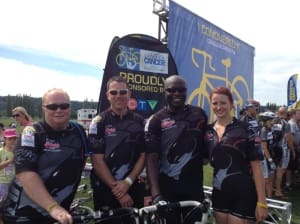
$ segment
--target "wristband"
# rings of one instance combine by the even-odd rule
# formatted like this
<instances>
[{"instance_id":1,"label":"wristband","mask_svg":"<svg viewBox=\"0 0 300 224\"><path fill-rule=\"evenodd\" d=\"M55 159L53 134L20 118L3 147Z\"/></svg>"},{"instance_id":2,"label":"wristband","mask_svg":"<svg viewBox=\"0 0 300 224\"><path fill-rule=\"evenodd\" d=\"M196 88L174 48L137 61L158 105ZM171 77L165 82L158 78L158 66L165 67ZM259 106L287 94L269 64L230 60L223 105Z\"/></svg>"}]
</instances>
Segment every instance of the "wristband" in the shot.
<instances>
[{"instance_id":1,"label":"wristband","mask_svg":"<svg viewBox=\"0 0 300 224\"><path fill-rule=\"evenodd\" d=\"M257 205L258 207L267 209L268 207L268 205L264 203L258 202L257 201Z\"/></svg>"},{"instance_id":2,"label":"wristband","mask_svg":"<svg viewBox=\"0 0 300 224\"><path fill-rule=\"evenodd\" d=\"M48 213L49 213L58 205L57 202L54 202L54 203L50 205L47 209Z\"/></svg>"},{"instance_id":3,"label":"wristband","mask_svg":"<svg viewBox=\"0 0 300 224\"><path fill-rule=\"evenodd\" d=\"M133 184L133 180L129 177L127 177L123 180L130 186Z\"/></svg>"}]
</instances>

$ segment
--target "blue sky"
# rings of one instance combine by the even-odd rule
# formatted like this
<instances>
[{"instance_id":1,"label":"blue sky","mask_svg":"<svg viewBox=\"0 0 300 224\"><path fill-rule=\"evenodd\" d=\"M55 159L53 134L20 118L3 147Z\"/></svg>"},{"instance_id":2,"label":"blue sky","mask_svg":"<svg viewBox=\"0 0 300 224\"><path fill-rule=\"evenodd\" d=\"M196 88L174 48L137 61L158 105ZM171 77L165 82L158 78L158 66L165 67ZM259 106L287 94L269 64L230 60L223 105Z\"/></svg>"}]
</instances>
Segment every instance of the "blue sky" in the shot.
<instances>
[{"instance_id":1,"label":"blue sky","mask_svg":"<svg viewBox=\"0 0 300 224\"><path fill-rule=\"evenodd\" d=\"M153 0L130 0L126 1L114 0L107 1L89 0L68 1L64 0L29 0L23 1L12 0L0 2L0 25L1 29L0 42L0 72L2 77L0 95L26 94L39 98L48 88L61 87L67 90L73 100L82 100L86 99L97 101L100 90L102 73L111 40L115 36L122 36L133 33L141 33L157 37L158 33L158 16L152 13L153 5ZM235 0L220 1L214 0L175 0L176 2L249 44L255 47L254 82L254 97L263 103L272 102L279 104L286 104L286 92L287 80L291 75L300 71L300 35L298 31L298 11L297 0L275 1L247 0L243 1Z\"/></svg>"}]
</instances>

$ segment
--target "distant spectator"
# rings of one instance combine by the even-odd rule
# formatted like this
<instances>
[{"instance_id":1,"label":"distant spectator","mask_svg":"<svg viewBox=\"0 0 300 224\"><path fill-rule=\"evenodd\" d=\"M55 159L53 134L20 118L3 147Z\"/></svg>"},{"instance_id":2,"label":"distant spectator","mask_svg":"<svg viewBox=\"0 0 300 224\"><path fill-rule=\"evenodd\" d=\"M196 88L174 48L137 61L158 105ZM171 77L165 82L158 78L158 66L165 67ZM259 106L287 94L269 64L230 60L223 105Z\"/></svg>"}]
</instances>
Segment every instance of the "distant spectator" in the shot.
<instances>
[{"instance_id":1,"label":"distant spectator","mask_svg":"<svg viewBox=\"0 0 300 224\"><path fill-rule=\"evenodd\" d=\"M9 128L13 128L16 129L17 127L16 123L15 122L11 122L8 126Z\"/></svg>"},{"instance_id":2,"label":"distant spectator","mask_svg":"<svg viewBox=\"0 0 300 224\"><path fill-rule=\"evenodd\" d=\"M290 125L286 120L287 116L287 107L281 105L277 112L277 117L274 121L273 127L272 127L274 147L273 149L275 157L275 162L277 166L275 176L275 183L274 196L284 199L285 197L282 190L282 183L283 177L286 171L286 169L289 163L290 157L295 158L295 148L293 142L293 138L291 130Z\"/></svg>"},{"instance_id":3,"label":"distant spectator","mask_svg":"<svg viewBox=\"0 0 300 224\"><path fill-rule=\"evenodd\" d=\"M273 193L273 186L275 175L276 165L274 161L275 157L273 149L274 147L274 138L273 134L272 129L276 116L273 112L269 111L259 114L259 118L262 122L263 126L262 126L260 135L261 141L261 147L263 151L264 156L264 160L262 161L264 180L265 178L265 185L266 193L267 197L271 198Z\"/></svg>"},{"instance_id":4,"label":"distant spectator","mask_svg":"<svg viewBox=\"0 0 300 224\"><path fill-rule=\"evenodd\" d=\"M285 188L284 186L285 191L291 191L292 189L291 185L293 184L295 176L295 172L298 170L299 164L298 160L298 156L300 149L300 129L298 125L300 121L300 109L293 109L291 110L290 111L290 118L288 122L290 125L291 132L293 136L294 145L295 153L294 155L290 157L289 165L288 165L286 173L286 177Z\"/></svg>"},{"instance_id":5,"label":"distant spectator","mask_svg":"<svg viewBox=\"0 0 300 224\"><path fill-rule=\"evenodd\" d=\"M18 137L18 133L17 133L16 129L6 129L3 133L4 140L4 144L0 151L0 206L7 196L9 186L12 180L15 175L15 170L13 162L13 151L16 144L16 141Z\"/></svg>"},{"instance_id":6,"label":"distant spectator","mask_svg":"<svg viewBox=\"0 0 300 224\"><path fill-rule=\"evenodd\" d=\"M3 144L4 138L3 138L4 124L2 123L0 123L0 148Z\"/></svg>"},{"instance_id":7,"label":"distant spectator","mask_svg":"<svg viewBox=\"0 0 300 224\"><path fill-rule=\"evenodd\" d=\"M33 124L32 123L32 119L30 115L28 113L24 107L18 106L12 110L12 116L15 120L18 125L23 129L25 126Z\"/></svg>"}]
</instances>

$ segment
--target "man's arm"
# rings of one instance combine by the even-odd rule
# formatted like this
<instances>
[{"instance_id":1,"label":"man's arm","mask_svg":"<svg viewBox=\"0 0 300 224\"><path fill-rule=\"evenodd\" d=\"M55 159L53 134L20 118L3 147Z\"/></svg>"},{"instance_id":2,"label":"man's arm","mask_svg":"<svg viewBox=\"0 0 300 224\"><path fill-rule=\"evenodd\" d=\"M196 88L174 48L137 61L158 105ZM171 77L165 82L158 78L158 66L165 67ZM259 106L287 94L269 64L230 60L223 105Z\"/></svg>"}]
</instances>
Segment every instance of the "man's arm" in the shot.
<instances>
[{"instance_id":1,"label":"man's arm","mask_svg":"<svg viewBox=\"0 0 300 224\"><path fill-rule=\"evenodd\" d=\"M96 174L108 187L112 189L113 188L115 184L115 180L111 173L110 169L109 169L104 160L104 154L92 154L91 159L93 168Z\"/></svg>"},{"instance_id":2,"label":"man's arm","mask_svg":"<svg viewBox=\"0 0 300 224\"><path fill-rule=\"evenodd\" d=\"M133 169L129 174L124 180L116 181L116 182L113 189L112 188L112 193L114 194L117 199L121 199L124 195L126 195L130 187L138 176L142 171L144 167L145 163L145 153L141 153Z\"/></svg>"},{"instance_id":3,"label":"man's arm","mask_svg":"<svg viewBox=\"0 0 300 224\"><path fill-rule=\"evenodd\" d=\"M24 190L29 197L30 198L37 204L41 207L48 211L51 216L62 223L71 223L72 218L67 211L56 202L54 198L50 195L45 186L43 182L37 173L32 171L24 171L20 173L15 176L22 185Z\"/></svg>"},{"instance_id":4,"label":"man's arm","mask_svg":"<svg viewBox=\"0 0 300 224\"><path fill-rule=\"evenodd\" d=\"M160 194L159 179L159 154L157 153L148 153L146 156L146 166L147 176L149 183L152 197L154 197Z\"/></svg>"},{"instance_id":5,"label":"man's arm","mask_svg":"<svg viewBox=\"0 0 300 224\"><path fill-rule=\"evenodd\" d=\"M292 132L289 132L285 134L286 142L287 140L288 148L290 149L293 161L296 157L294 139L294 134L293 136Z\"/></svg>"},{"instance_id":6,"label":"man's arm","mask_svg":"<svg viewBox=\"0 0 300 224\"><path fill-rule=\"evenodd\" d=\"M140 174L144 168L145 164L145 161L146 157L144 152L142 153L141 153L133 169L128 176L133 182Z\"/></svg>"}]
</instances>

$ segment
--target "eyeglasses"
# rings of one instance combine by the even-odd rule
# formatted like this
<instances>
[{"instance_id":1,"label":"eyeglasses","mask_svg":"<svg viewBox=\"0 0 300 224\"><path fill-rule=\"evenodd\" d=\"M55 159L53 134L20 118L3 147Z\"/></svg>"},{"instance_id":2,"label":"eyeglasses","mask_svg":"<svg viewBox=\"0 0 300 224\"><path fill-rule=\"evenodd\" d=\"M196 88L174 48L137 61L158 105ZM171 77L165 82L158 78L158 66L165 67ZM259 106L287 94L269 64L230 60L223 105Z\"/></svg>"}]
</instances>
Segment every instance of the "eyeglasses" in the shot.
<instances>
[{"instance_id":1,"label":"eyeglasses","mask_svg":"<svg viewBox=\"0 0 300 224\"><path fill-rule=\"evenodd\" d=\"M45 107L49 110L56 111L59 107L61 110L65 110L69 108L70 108L70 104L68 103L65 103L61 104L52 104L44 105L44 107Z\"/></svg>"},{"instance_id":2,"label":"eyeglasses","mask_svg":"<svg viewBox=\"0 0 300 224\"><path fill-rule=\"evenodd\" d=\"M176 93L174 92L182 93L186 92L187 88L166 88L165 90L170 93Z\"/></svg>"},{"instance_id":3,"label":"eyeglasses","mask_svg":"<svg viewBox=\"0 0 300 224\"><path fill-rule=\"evenodd\" d=\"M124 89L122 90L111 90L110 89L109 94L114 95L118 95L116 94L121 95L126 95L128 93L128 89Z\"/></svg>"},{"instance_id":4,"label":"eyeglasses","mask_svg":"<svg viewBox=\"0 0 300 224\"><path fill-rule=\"evenodd\" d=\"M20 114L13 114L12 116L13 118L20 117Z\"/></svg>"}]
</instances>

